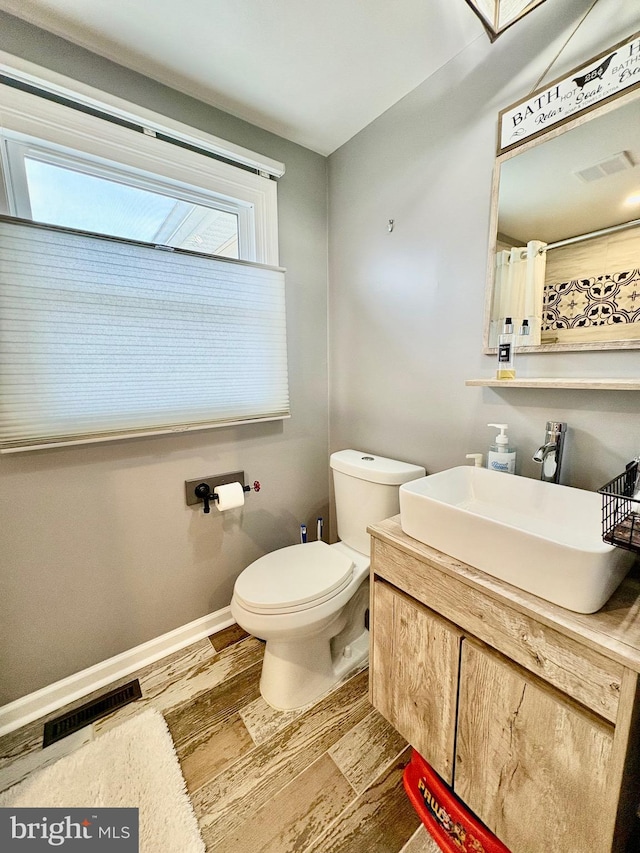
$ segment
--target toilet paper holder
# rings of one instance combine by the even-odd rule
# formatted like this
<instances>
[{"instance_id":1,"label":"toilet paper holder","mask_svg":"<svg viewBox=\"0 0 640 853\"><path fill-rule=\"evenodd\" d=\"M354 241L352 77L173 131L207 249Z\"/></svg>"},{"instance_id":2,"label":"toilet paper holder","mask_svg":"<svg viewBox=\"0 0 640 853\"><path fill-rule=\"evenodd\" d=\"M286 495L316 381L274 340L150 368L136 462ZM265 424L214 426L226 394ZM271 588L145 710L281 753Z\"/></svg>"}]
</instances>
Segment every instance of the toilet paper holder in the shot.
<instances>
[{"instance_id":1,"label":"toilet paper holder","mask_svg":"<svg viewBox=\"0 0 640 853\"><path fill-rule=\"evenodd\" d=\"M252 486L244 484L244 471L237 471L224 474L211 476L185 482L186 492L186 504L192 505L204 503L204 513L210 513L210 503L219 499L215 489L221 486L237 482L241 484L244 492L254 491L259 493L261 486L260 482L255 480Z\"/></svg>"}]
</instances>

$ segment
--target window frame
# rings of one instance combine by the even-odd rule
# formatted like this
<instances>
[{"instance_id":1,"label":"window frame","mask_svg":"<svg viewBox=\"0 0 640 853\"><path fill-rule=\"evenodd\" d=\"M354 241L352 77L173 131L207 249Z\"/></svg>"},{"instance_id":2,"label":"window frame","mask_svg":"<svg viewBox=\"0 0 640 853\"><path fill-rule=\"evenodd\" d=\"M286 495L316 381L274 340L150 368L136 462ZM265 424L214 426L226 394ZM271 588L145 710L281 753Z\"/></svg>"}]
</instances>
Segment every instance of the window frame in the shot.
<instances>
[{"instance_id":1,"label":"window frame","mask_svg":"<svg viewBox=\"0 0 640 853\"><path fill-rule=\"evenodd\" d=\"M277 192L277 178L284 174L284 164L171 119L0 51L0 126L4 132L85 155L89 158L120 164L125 168L159 176L161 180L198 188L224 198L234 199L253 206L255 253L246 260L279 267ZM3 177L0 188L0 213L11 215L9 190L3 168ZM35 88L43 95L31 93Z\"/></svg>"},{"instance_id":2,"label":"window frame","mask_svg":"<svg viewBox=\"0 0 640 853\"><path fill-rule=\"evenodd\" d=\"M99 173L127 175L126 183L147 189L172 187L186 200L215 202L208 206L232 205L234 214L243 209L245 233L240 261L200 253L212 261L268 268L284 272L280 266L278 240L277 178L284 174L284 165L218 138L0 52L0 213L15 219L26 213L24 194L26 176L20 159L30 148L46 160L59 162L100 177ZM136 436L165 434L267 420L279 420L290 417L287 385L287 409L277 414L253 417L235 416L214 423L190 422L180 426L128 430L126 434L94 434L76 438L70 435L50 442L0 448L0 453L124 439ZM12 174L20 175L22 168L23 188L12 189ZM286 315L282 313L285 375L286 384ZM176 247L175 251L199 255Z\"/></svg>"},{"instance_id":3,"label":"window frame","mask_svg":"<svg viewBox=\"0 0 640 853\"><path fill-rule=\"evenodd\" d=\"M5 130L0 132L0 161L3 171L8 215L24 219L33 219L24 158L28 157L44 163L145 190L175 199L234 214L238 217L239 260L256 261L255 218L255 207L252 203L227 197L135 168L126 166L48 142L30 138L20 133ZM61 223L51 222L55 226Z\"/></svg>"}]
</instances>

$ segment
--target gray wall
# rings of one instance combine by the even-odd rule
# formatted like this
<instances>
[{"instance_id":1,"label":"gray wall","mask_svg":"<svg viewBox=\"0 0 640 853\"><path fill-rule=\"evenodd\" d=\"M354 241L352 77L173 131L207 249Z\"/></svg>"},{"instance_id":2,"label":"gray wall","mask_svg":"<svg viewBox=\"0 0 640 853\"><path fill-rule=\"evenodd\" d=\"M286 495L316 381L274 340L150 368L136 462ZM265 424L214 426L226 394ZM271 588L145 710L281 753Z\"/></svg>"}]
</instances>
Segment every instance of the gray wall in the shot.
<instances>
[{"instance_id":1,"label":"gray wall","mask_svg":"<svg viewBox=\"0 0 640 853\"><path fill-rule=\"evenodd\" d=\"M0 527L2 532L0 590L0 705L228 605L236 576L248 563L270 550L297 541L300 522L328 512L326 159L111 63L14 18L0 12L0 49L4 50L286 163L286 173L279 183L280 258L287 271L288 337L292 418L282 423L258 424L166 437L150 438L0 457ZM242 512L206 516L184 504L184 479L242 468L248 480L261 479L263 490L250 495Z\"/></svg>"},{"instance_id":2,"label":"gray wall","mask_svg":"<svg viewBox=\"0 0 640 853\"><path fill-rule=\"evenodd\" d=\"M229 604L234 577L252 560L268 550L296 541L299 522L328 511L326 160L0 12L0 48L282 161L288 170L279 184L281 261L287 268L288 327L293 418L283 424L254 425L199 433L0 457L0 521L2 532L2 568L0 584L0 704L13 699ZM330 254L331 448L356 447L425 464L430 471L465 463L464 453L486 449L492 434L485 423L506 420L520 449L519 469L528 476L535 473L530 459L548 418L566 419L573 428L566 469L571 484L595 489L638 452L640 405L635 394L545 391L499 391L464 387L465 378L492 375L494 361L480 354L491 179L498 110L531 91L592 0L546 3L491 46L484 35L330 158ZM183 505L183 480L238 467L264 484L262 493L250 496L242 514L206 517ZM556 76L639 28L636 0L601 0L551 72ZM590 354L523 358L517 369L530 375L637 375L638 354ZM387 234L387 219L396 219L395 232Z\"/></svg>"},{"instance_id":3,"label":"gray wall","mask_svg":"<svg viewBox=\"0 0 640 853\"><path fill-rule=\"evenodd\" d=\"M486 451L496 431L485 424L506 421L518 450L518 474L540 476L531 456L543 439L546 420L566 420L570 428L565 467L567 484L594 490L621 471L628 460L640 452L640 395L636 392L494 389L465 387L465 379L495 376L494 357L482 355L482 324L489 229L490 193L497 135L498 111L530 93L591 4L590 0L545 3L492 44L483 36L329 158L330 356L330 449L350 446L422 464L431 472L466 463L465 453ZM549 82L640 29L640 12L636 1L600 0L543 81ZM639 376L640 352L537 354L516 359L519 376ZM388 219L396 220L392 234L387 231Z\"/></svg>"}]
</instances>

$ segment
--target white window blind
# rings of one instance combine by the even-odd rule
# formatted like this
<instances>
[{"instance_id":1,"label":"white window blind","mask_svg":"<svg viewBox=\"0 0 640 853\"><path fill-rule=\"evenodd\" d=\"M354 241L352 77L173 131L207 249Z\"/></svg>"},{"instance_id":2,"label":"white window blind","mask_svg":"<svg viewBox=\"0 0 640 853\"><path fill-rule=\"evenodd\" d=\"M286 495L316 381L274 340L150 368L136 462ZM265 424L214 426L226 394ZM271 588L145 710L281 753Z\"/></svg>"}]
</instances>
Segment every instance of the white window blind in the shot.
<instances>
[{"instance_id":1,"label":"white window blind","mask_svg":"<svg viewBox=\"0 0 640 853\"><path fill-rule=\"evenodd\" d=\"M4 452L78 442L204 428L242 422L280 419L289 416L284 287L284 273L280 268L160 250L154 247L30 224L5 218L0 220L0 449Z\"/></svg>"}]
</instances>

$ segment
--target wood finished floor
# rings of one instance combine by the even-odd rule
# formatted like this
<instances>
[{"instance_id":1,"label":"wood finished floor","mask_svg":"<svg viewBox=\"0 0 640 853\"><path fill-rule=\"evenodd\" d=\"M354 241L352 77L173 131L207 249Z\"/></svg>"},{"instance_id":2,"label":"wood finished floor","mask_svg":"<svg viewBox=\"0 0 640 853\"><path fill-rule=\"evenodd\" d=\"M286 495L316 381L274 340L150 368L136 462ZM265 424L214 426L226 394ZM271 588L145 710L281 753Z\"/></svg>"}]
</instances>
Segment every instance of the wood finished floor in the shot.
<instances>
[{"instance_id":1,"label":"wood finished floor","mask_svg":"<svg viewBox=\"0 0 640 853\"><path fill-rule=\"evenodd\" d=\"M258 689L264 644L233 626L126 677L123 682L139 677L143 698L45 749L41 749L43 722L64 712L63 708L0 739L0 791L150 706L162 712L169 726L208 853L400 853L437 853L438 848L421 825L404 792L400 775L409 757L407 744L367 701L367 669L354 674L313 705L297 712L276 712L261 697ZM77 707L92 697L84 697L73 705ZM98 693L119 685L118 681Z\"/></svg>"}]
</instances>

